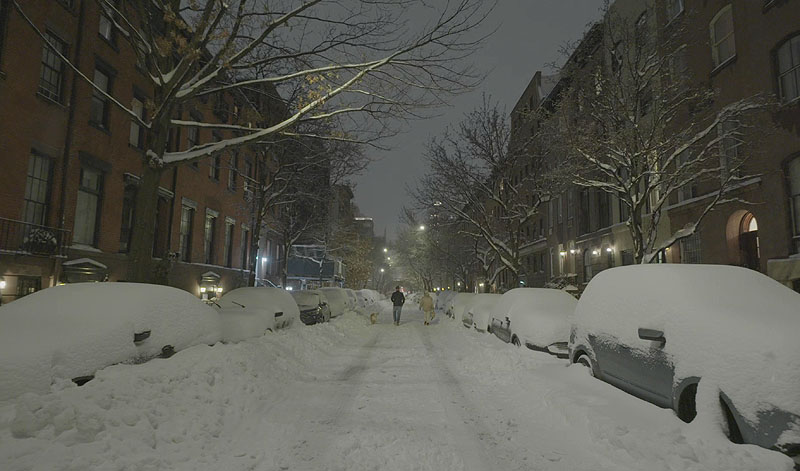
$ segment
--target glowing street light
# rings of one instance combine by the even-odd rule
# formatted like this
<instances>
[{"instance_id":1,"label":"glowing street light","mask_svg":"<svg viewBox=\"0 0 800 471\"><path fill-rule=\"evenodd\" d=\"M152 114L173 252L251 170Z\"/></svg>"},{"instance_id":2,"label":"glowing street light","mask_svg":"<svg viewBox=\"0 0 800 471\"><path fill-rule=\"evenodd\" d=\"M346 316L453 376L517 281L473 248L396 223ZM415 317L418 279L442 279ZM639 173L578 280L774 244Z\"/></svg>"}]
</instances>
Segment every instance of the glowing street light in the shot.
<instances>
[{"instance_id":1,"label":"glowing street light","mask_svg":"<svg viewBox=\"0 0 800 471\"><path fill-rule=\"evenodd\" d=\"M381 268L380 271L382 273L386 272L385 271L384 268Z\"/></svg>"},{"instance_id":2,"label":"glowing street light","mask_svg":"<svg viewBox=\"0 0 800 471\"><path fill-rule=\"evenodd\" d=\"M420 231L424 231L425 230L425 226L424 225L420 225L419 228Z\"/></svg>"},{"instance_id":3,"label":"glowing street light","mask_svg":"<svg viewBox=\"0 0 800 471\"><path fill-rule=\"evenodd\" d=\"M386 253L388 252L388 249L387 248L383 248L383 252Z\"/></svg>"}]
</instances>

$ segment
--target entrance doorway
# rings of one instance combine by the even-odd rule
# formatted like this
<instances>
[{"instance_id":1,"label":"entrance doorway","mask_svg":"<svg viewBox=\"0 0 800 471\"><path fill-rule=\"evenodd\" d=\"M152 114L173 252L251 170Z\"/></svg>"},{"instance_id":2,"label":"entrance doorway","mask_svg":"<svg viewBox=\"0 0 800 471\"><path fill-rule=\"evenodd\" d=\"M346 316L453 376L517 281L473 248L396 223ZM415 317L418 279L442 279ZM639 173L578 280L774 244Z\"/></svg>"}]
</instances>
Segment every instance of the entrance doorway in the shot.
<instances>
[{"instance_id":1,"label":"entrance doorway","mask_svg":"<svg viewBox=\"0 0 800 471\"><path fill-rule=\"evenodd\" d=\"M760 246L758 234L758 224L755 217L752 213L748 212L741 219L739 230L739 244L740 258L743 266L756 270L760 270Z\"/></svg>"}]
</instances>

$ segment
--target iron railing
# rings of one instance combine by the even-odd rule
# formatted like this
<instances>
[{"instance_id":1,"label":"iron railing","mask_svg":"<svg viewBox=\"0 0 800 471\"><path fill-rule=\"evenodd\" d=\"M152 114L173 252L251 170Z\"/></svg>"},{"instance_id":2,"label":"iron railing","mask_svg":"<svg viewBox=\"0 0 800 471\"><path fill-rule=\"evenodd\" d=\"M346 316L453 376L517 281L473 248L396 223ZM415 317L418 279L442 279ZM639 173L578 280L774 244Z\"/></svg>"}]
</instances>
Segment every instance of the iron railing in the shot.
<instances>
[{"instance_id":1,"label":"iron railing","mask_svg":"<svg viewBox=\"0 0 800 471\"><path fill-rule=\"evenodd\" d=\"M69 231L0 217L0 252L44 256L66 256L66 248L69 243Z\"/></svg>"}]
</instances>

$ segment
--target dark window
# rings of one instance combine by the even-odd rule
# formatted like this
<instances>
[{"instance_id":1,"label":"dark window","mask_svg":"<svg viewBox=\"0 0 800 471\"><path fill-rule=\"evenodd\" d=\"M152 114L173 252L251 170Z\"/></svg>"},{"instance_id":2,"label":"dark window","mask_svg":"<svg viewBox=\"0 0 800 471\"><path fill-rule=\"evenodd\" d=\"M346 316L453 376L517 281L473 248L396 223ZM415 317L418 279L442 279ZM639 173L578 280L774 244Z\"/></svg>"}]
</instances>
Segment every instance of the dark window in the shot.
<instances>
[{"instance_id":1,"label":"dark window","mask_svg":"<svg viewBox=\"0 0 800 471\"><path fill-rule=\"evenodd\" d=\"M690 177L691 171L691 163L696 157L687 149L682 152L678 155L678 159L679 172L685 176L680 179L690 180L679 189L678 194L678 201L681 202L697 197L697 189L696 182ZM679 169L685 165L689 166Z\"/></svg>"},{"instance_id":2,"label":"dark window","mask_svg":"<svg viewBox=\"0 0 800 471\"><path fill-rule=\"evenodd\" d=\"M781 45L778 50L777 56L779 95L780 99L784 104L796 100L800 95L800 35L796 35Z\"/></svg>"},{"instance_id":3,"label":"dark window","mask_svg":"<svg viewBox=\"0 0 800 471\"><path fill-rule=\"evenodd\" d=\"M234 222L230 221L226 221L225 232L224 259L224 263L226 267L232 267L233 251L233 242Z\"/></svg>"},{"instance_id":4,"label":"dark window","mask_svg":"<svg viewBox=\"0 0 800 471\"><path fill-rule=\"evenodd\" d=\"M241 237L241 267L244 269L249 269L249 255L250 233L249 229L243 227Z\"/></svg>"},{"instance_id":5,"label":"dark window","mask_svg":"<svg viewBox=\"0 0 800 471\"><path fill-rule=\"evenodd\" d=\"M213 264L215 255L214 251L216 239L215 235L216 229L216 221L217 217L215 214L207 212L206 214L204 230L204 263L209 264Z\"/></svg>"},{"instance_id":6,"label":"dark window","mask_svg":"<svg viewBox=\"0 0 800 471\"><path fill-rule=\"evenodd\" d=\"M670 21L679 15L684 9L683 0L666 0L666 10L667 20Z\"/></svg>"},{"instance_id":7,"label":"dark window","mask_svg":"<svg viewBox=\"0 0 800 471\"><path fill-rule=\"evenodd\" d=\"M107 71L95 68L93 82L96 87L92 87L92 91L90 114L90 122L95 125L104 129L108 129L109 108L110 106L109 99L96 89L99 89L110 95L111 87L111 74Z\"/></svg>"},{"instance_id":8,"label":"dark window","mask_svg":"<svg viewBox=\"0 0 800 471\"><path fill-rule=\"evenodd\" d=\"M199 127L190 127L187 132L187 149L190 149L198 145L199 141Z\"/></svg>"},{"instance_id":9,"label":"dark window","mask_svg":"<svg viewBox=\"0 0 800 471\"><path fill-rule=\"evenodd\" d=\"M103 175L101 171L91 168L85 167L81 169L80 183L77 198L75 221L73 235L73 240L75 243L96 246L99 226L99 220Z\"/></svg>"},{"instance_id":10,"label":"dark window","mask_svg":"<svg viewBox=\"0 0 800 471\"><path fill-rule=\"evenodd\" d=\"M599 228L603 228L611 226L612 222L612 213L611 196L608 192L600 191L596 192L597 200L598 220Z\"/></svg>"},{"instance_id":11,"label":"dark window","mask_svg":"<svg viewBox=\"0 0 800 471\"><path fill-rule=\"evenodd\" d=\"M195 209L190 206L182 205L181 212L180 237L179 244L179 251L180 259L185 262L191 262L191 251L193 222Z\"/></svg>"},{"instance_id":12,"label":"dark window","mask_svg":"<svg viewBox=\"0 0 800 471\"><path fill-rule=\"evenodd\" d=\"M120 252L127 253L130 249L130 244L134 226L135 202L137 191L136 184L126 184L124 189L122 205L122 217L120 235Z\"/></svg>"},{"instance_id":13,"label":"dark window","mask_svg":"<svg viewBox=\"0 0 800 471\"><path fill-rule=\"evenodd\" d=\"M713 67L717 67L724 63L735 56L735 49L734 26L731 3L720 10L710 23L712 55Z\"/></svg>"},{"instance_id":14,"label":"dark window","mask_svg":"<svg viewBox=\"0 0 800 471\"><path fill-rule=\"evenodd\" d=\"M789 188L791 215L794 243L794 249L795 253L800 253L800 157L796 157L789 163L788 170Z\"/></svg>"},{"instance_id":15,"label":"dark window","mask_svg":"<svg viewBox=\"0 0 800 471\"><path fill-rule=\"evenodd\" d=\"M231 156L230 165L228 176L228 189L232 191L236 190L237 179L238 169L238 156L239 155L235 154Z\"/></svg>"},{"instance_id":16,"label":"dark window","mask_svg":"<svg viewBox=\"0 0 800 471\"><path fill-rule=\"evenodd\" d=\"M630 216L630 208L625 202L622 198L618 200L619 204L620 222L627 222Z\"/></svg>"},{"instance_id":17,"label":"dark window","mask_svg":"<svg viewBox=\"0 0 800 471\"><path fill-rule=\"evenodd\" d=\"M228 104L225 100L223 92L218 92L215 98L213 112L218 119L223 123L227 123L229 118L229 108Z\"/></svg>"},{"instance_id":18,"label":"dark window","mask_svg":"<svg viewBox=\"0 0 800 471\"><path fill-rule=\"evenodd\" d=\"M142 149L144 145L144 129L136 120L131 120L131 125L129 141L130 146ZM135 94L132 100L131 111L142 120L144 120L145 116L144 104L145 100L144 98Z\"/></svg>"},{"instance_id":19,"label":"dark window","mask_svg":"<svg viewBox=\"0 0 800 471\"><path fill-rule=\"evenodd\" d=\"M51 171L51 159L37 154L32 154L29 159L29 166L26 181L26 186L23 207L23 220L28 223L40 225L46 225L50 193Z\"/></svg>"},{"instance_id":20,"label":"dark window","mask_svg":"<svg viewBox=\"0 0 800 471\"><path fill-rule=\"evenodd\" d=\"M681 263L689 263L696 264L701 263L701 243L699 233L696 232L688 237L681 240L680 243Z\"/></svg>"},{"instance_id":21,"label":"dark window","mask_svg":"<svg viewBox=\"0 0 800 471\"><path fill-rule=\"evenodd\" d=\"M20 298L38 291L41 290L41 277L35 276L17 276L17 290L16 297Z\"/></svg>"},{"instance_id":22,"label":"dark window","mask_svg":"<svg viewBox=\"0 0 800 471\"><path fill-rule=\"evenodd\" d=\"M220 156L213 156L210 160L210 164L209 177L217 182L219 180L220 170Z\"/></svg>"},{"instance_id":23,"label":"dark window","mask_svg":"<svg viewBox=\"0 0 800 471\"><path fill-rule=\"evenodd\" d=\"M43 46L42 63L39 86L39 93L44 96L57 102L61 102L62 96L64 69L64 62L55 51L65 56L67 49L66 43L48 31L44 33L46 41ZM0 28L0 35L4 33Z\"/></svg>"}]
</instances>

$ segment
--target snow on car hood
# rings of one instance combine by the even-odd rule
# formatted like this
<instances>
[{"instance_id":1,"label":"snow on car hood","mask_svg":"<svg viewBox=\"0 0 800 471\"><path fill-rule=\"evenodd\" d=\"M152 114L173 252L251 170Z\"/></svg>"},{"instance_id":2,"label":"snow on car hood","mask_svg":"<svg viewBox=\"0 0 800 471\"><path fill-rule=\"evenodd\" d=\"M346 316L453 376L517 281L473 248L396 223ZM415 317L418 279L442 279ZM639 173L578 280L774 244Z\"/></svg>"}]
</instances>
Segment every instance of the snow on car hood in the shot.
<instances>
[{"instance_id":1,"label":"snow on car hood","mask_svg":"<svg viewBox=\"0 0 800 471\"><path fill-rule=\"evenodd\" d=\"M529 341L536 346L545 347L556 342L567 342L569 335L571 322L578 302L575 298L562 290L542 288L515 288L503 294L500 300L492 310L492 317L501 321L508 317L511 322L511 330L519 337Z\"/></svg>"},{"instance_id":2,"label":"snow on car hood","mask_svg":"<svg viewBox=\"0 0 800 471\"><path fill-rule=\"evenodd\" d=\"M47 288L0 307L0 400L5 400L27 392L47 392L53 381L94 374L98 369L115 363L156 356L166 344L178 350L197 344L214 344L220 339L220 320L216 312L190 293L172 287L135 283L116 283L81 283ZM134 334L150 330L150 337L138 345L134 344Z\"/></svg>"},{"instance_id":3,"label":"snow on car hood","mask_svg":"<svg viewBox=\"0 0 800 471\"><path fill-rule=\"evenodd\" d=\"M758 413L775 407L800 415L800 344L796 337L800 329L800 295L759 272L739 267L712 265L637 265L604 270L591 281L578 304L575 317L576 342L584 342L589 333L603 337L615 337L628 345L646 345L638 336L638 327L662 330L666 339L664 351L670 355L674 363L676 381L693 376L716 385L732 400L738 410L751 422L758 422Z\"/></svg>"}]
</instances>

